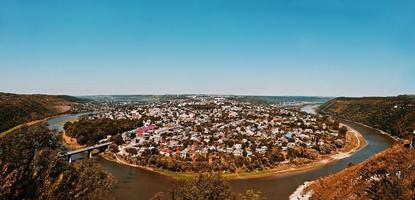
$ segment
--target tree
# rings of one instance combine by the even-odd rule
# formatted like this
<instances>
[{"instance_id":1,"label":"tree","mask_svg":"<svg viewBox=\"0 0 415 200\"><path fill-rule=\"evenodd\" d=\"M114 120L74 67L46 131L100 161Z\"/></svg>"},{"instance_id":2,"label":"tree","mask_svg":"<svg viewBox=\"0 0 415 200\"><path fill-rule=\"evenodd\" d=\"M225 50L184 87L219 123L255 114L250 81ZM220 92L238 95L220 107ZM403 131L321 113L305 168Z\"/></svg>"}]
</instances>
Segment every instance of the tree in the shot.
<instances>
[{"instance_id":1,"label":"tree","mask_svg":"<svg viewBox=\"0 0 415 200\"><path fill-rule=\"evenodd\" d=\"M299 151L297 149L293 148L288 148L288 153L287 151L288 155L288 158L292 159L290 158L295 158L300 156L299 153Z\"/></svg>"},{"instance_id":2,"label":"tree","mask_svg":"<svg viewBox=\"0 0 415 200\"><path fill-rule=\"evenodd\" d=\"M275 163L276 162L281 162L285 160L284 155L282 153L278 152L274 153L273 153L271 157L271 161Z\"/></svg>"},{"instance_id":3,"label":"tree","mask_svg":"<svg viewBox=\"0 0 415 200\"><path fill-rule=\"evenodd\" d=\"M251 190L246 191L245 194L240 194L232 192L230 184L224 180L219 174L199 174L199 175L189 180L179 182L178 186L169 192L169 194L161 193L156 194L152 199L155 200L205 200L209 199L212 200L240 200L238 199L247 200L260 200L264 199L259 192Z\"/></svg>"},{"instance_id":4,"label":"tree","mask_svg":"<svg viewBox=\"0 0 415 200\"><path fill-rule=\"evenodd\" d=\"M116 153L120 152L119 151L118 146L113 144L109 147L109 148L111 152Z\"/></svg>"},{"instance_id":5,"label":"tree","mask_svg":"<svg viewBox=\"0 0 415 200\"><path fill-rule=\"evenodd\" d=\"M132 155L136 155L138 153L136 149L134 148L128 148L127 147L126 152Z\"/></svg>"},{"instance_id":6,"label":"tree","mask_svg":"<svg viewBox=\"0 0 415 200\"><path fill-rule=\"evenodd\" d=\"M343 126L340 128L339 127L338 133L338 137L341 138L345 138L346 136L347 131L348 131L347 127Z\"/></svg>"},{"instance_id":7,"label":"tree","mask_svg":"<svg viewBox=\"0 0 415 200\"><path fill-rule=\"evenodd\" d=\"M244 157L247 157L247 151L244 149L242 153Z\"/></svg>"},{"instance_id":8,"label":"tree","mask_svg":"<svg viewBox=\"0 0 415 200\"><path fill-rule=\"evenodd\" d=\"M74 199L112 199L108 191L112 182L110 176L106 173L97 165L93 159L87 159L70 164L63 159L59 159L57 155L57 151L60 145L55 132L50 132L46 126L38 126L24 127L9 134L1 138L0 143L0 149L7 153L0 153L0 194L0 199Z\"/></svg>"},{"instance_id":9,"label":"tree","mask_svg":"<svg viewBox=\"0 0 415 200\"><path fill-rule=\"evenodd\" d=\"M113 135L112 140L115 144L120 145L124 144L124 141L121 135L122 134L118 134L114 136Z\"/></svg>"},{"instance_id":10,"label":"tree","mask_svg":"<svg viewBox=\"0 0 415 200\"><path fill-rule=\"evenodd\" d=\"M108 135L114 135L128 131L143 125L142 121L136 120L121 119L117 120L105 119L83 119L72 123L69 122L64 125L64 129L68 135L75 138L79 140L80 136L84 137L85 143L91 145L96 144L100 140L104 139Z\"/></svg>"},{"instance_id":11,"label":"tree","mask_svg":"<svg viewBox=\"0 0 415 200\"><path fill-rule=\"evenodd\" d=\"M86 137L82 135L80 135L77 140L77 143L81 145L83 145L87 143L88 142Z\"/></svg>"},{"instance_id":12,"label":"tree","mask_svg":"<svg viewBox=\"0 0 415 200\"><path fill-rule=\"evenodd\" d=\"M229 169L231 173L235 173L237 168L235 163L233 162L232 162L229 167Z\"/></svg>"},{"instance_id":13,"label":"tree","mask_svg":"<svg viewBox=\"0 0 415 200\"><path fill-rule=\"evenodd\" d=\"M261 192L257 192L251 189L248 190L244 193L246 194L240 194L238 195L238 199L245 200L262 200L264 199L261 194Z\"/></svg>"}]
</instances>

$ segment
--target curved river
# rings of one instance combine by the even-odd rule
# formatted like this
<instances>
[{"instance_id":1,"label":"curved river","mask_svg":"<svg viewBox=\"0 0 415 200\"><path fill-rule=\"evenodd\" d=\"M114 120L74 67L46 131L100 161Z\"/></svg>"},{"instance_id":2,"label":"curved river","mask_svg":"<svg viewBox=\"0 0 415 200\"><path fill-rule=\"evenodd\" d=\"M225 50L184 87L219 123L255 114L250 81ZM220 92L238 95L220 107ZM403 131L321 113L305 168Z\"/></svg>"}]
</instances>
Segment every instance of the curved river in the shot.
<instances>
[{"instance_id":1,"label":"curved river","mask_svg":"<svg viewBox=\"0 0 415 200\"><path fill-rule=\"evenodd\" d=\"M254 189L261 192L266 198L271 200L288 199L291 194L295 191L297 187L306 181L310 181L339 171L345 168L350 162L357 163L362 162L372 155L385 149L393 144L394 140L374 129L350 122L343 122L361 133L367 141L367 146L350 157L335 161L319 168L301 172L296 172L284 174L261 178L236 180L229 181L236 192L242 192L248 189ZM115 163L106 160L100 157L96 157L97 162L102 166L102 168L110 173L118 180L113 190L113 194L117 199L130 200L136 200L149 199L157 193L161 191L167 191L174 186L175 181L168 177L144 170ZM55 129L62 130L64 123L78 118L81 114L68 114L48 120L49 127Z\"/></svg>"}]
</instances>

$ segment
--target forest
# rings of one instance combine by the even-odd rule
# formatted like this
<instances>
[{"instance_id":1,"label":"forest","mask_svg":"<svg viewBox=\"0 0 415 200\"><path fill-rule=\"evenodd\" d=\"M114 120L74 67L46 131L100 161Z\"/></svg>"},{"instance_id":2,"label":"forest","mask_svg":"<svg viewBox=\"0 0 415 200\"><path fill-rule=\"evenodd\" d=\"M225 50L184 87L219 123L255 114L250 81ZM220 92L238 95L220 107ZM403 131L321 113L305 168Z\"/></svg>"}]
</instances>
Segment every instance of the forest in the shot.
<instances>
[{"instance_id":1,"label":"forest","mask_svg":"<svg viewBox=\"0 0 415 200\"><path fill-rule=\"evenodd\" d=\"M380 129L400 138L409 138L415 129L415 97L403 95L402 96L392 97L377 97L355 98L336 98L322 105L319 109L321 113L334 115L354 121L356 121Z\"/></svg>"},{"instance_id":2,"label":"forest","mask_svg":"<svg viewBox=\"0 0 415 200\"><path fill-rule=\"evenodd\" d=\"M35 125L37 126L24 127L10 133L1 138L0 143L0 200L7 200L34 199L112 199L111 195L107 192L113 183L111 176L103 171L93 160L86 160L70 164L66 161L58 158L57 154L60 147L59 141L55 132L48 130L45 125Z\"/></svg>"},{"instance_id":3,"label":"forest","mask_svg":"<svg viewBox=\"0 0 415 200\"><path fill-rule=\"evenodd\" d=\"M64 125L64 129L67 135L71 137L76 138L78 143L82 145L86 144L88 145L92 145L96 144L99 140L105 139L109 135L114 135L137 128L143 126L142 120L136 120L122 119L118 120L104 119L96 119L92 120L86 119L82 119L76 122L68 122Z\"/></svg>"}]
</instances>

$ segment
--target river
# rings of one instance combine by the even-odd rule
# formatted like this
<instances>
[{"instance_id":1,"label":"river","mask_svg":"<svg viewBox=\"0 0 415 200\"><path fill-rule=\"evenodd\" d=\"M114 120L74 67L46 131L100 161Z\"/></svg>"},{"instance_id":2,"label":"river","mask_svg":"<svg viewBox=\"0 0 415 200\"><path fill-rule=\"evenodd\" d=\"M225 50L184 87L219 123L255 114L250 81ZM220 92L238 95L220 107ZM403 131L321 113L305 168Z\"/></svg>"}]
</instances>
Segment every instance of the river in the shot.
<instances>
[{"instance_id":1,"label":"river","mask_svg":"<svg viewBox=\"0 0 415 200\"><path fill-rule=\"evenodd\" d=\"M367 146L353 155L349 157L328 164L319 168L301 172L296 172L261 178L236 180L229 181L236 192L242 192L248 189L254 189L261 192L267 199L274 200L287 200L297 187L306 181L310 181L339 171L345 168L350 162L357 163L362 162L372 155L381 151L393 144L394 140L374 129L363 126L355 123L347 122L343 122L361 133L367 141ZM146 200L152 197L158 192L163 191L167 191L174 186L175 181L168 177L144 170L115 163L104 159L100 157L95 157L96 161L101 165L104 170L112 174L118 180L113 189L113 194L117 199L128 200ZM61 130L65 122L74 120L81 116L80 114L69 114L47 120L50 128Z\"/></svg>"},{"instance_id":2,"label":"river","mask_svg":"<svg viewBox=\"0 0 415 200\"><path fill-rule=\"evenodd\" d=\"M304 112L311 114L316 114L316 109L322 104L308 104L310 105L306 105L301 108L301 111Z\"/></svg>"}]
</instances>

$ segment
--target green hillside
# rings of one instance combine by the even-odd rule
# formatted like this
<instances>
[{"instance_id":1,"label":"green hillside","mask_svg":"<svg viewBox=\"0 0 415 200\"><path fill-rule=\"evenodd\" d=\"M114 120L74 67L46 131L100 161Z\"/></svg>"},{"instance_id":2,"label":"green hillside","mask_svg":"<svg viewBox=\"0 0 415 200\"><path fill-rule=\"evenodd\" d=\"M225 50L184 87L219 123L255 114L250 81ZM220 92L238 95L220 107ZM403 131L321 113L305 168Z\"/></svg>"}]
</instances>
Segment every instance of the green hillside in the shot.
<instances>
[{"instance_id":1,"label":"green hillside","mask_svg":"<svg viewBox=\"0 0 415 200\"><path fill-rule=\"evenodd\" d=\"M83 101L75 97L67 96L36 95L23 95L7 93L0 93L0 132L7 130L23 123L41 119L54 115L70 111L71 106L74 102L78 102Z\"/></svg>"},{"instance_id":2,"label":"green hillside","mask_svg":"<svg viewBox=\"0 0 415 200\"><path fill-rule=\"evenodd\" d=\"M319 107L320 112L324 114L330 114L366 124L385 131L395 136L402 138L406 138L410 136L413 130L415 130L415 96L399 96L395 97L376 97L354 98L338 98L331 100Z\"/></svg>"}]
</instances>

